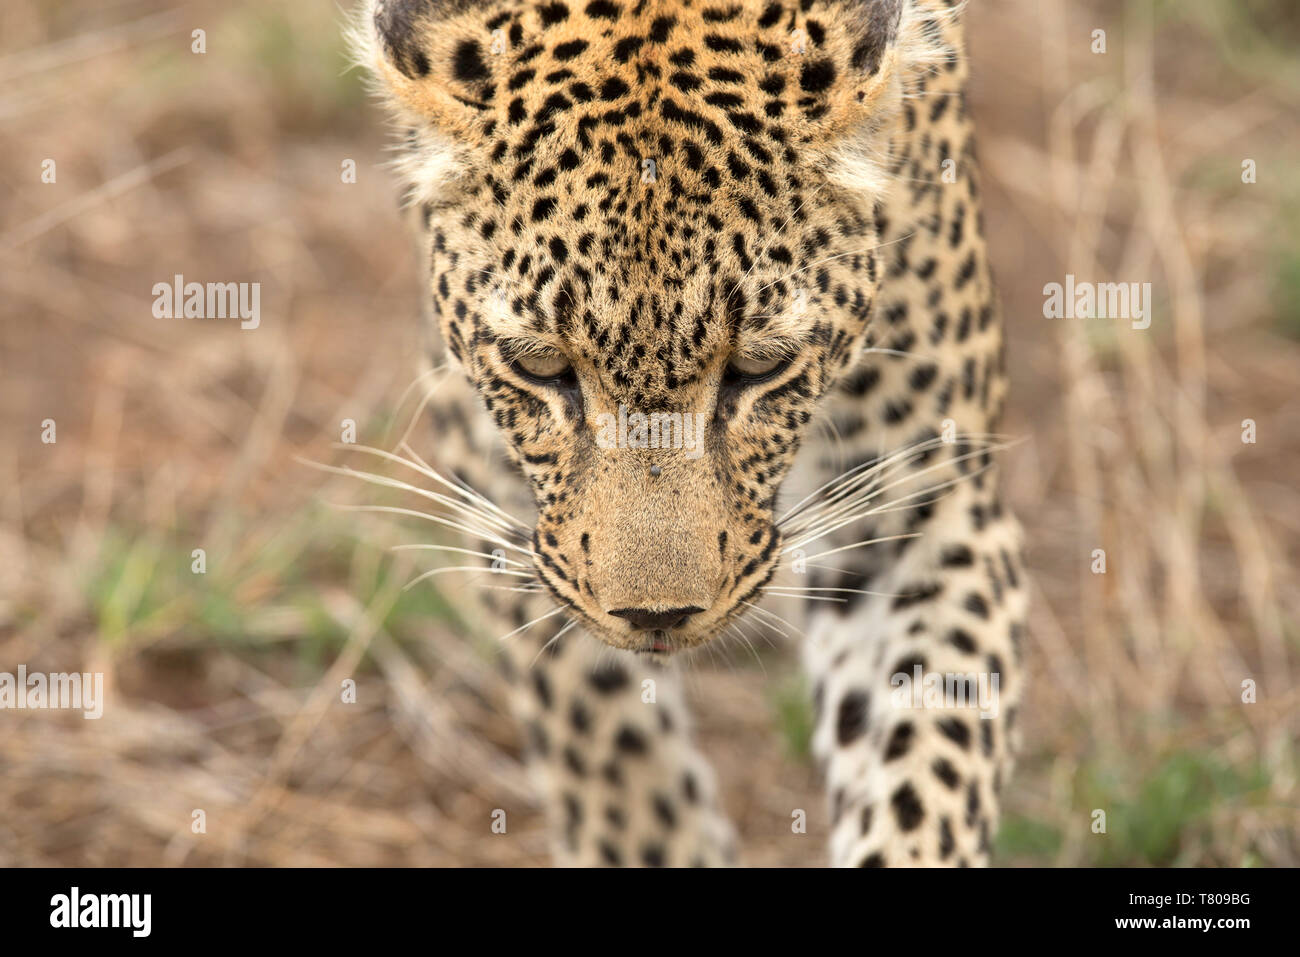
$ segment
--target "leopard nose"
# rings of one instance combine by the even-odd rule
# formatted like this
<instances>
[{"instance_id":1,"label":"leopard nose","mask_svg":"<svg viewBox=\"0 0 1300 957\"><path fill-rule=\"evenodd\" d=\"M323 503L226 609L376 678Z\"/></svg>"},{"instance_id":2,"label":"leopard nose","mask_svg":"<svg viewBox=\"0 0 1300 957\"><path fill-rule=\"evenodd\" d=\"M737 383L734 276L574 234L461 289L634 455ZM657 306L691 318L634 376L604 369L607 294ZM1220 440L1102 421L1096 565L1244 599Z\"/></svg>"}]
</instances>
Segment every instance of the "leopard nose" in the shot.
<instances>
[{"instance_id":1,"label":"leopard nose","mask_svg":"<svg viewBox=\"0 0 1300 957\"><path fill-rule=\"evenodd\" d=\"M609 611L610 615L628 620L637 630L660 630L673 628L682 625L690 615L698 613L704 610L696 605L661 611L653 611L648 609L636 608L617 609Z\"/></svg>"}]
</instances>

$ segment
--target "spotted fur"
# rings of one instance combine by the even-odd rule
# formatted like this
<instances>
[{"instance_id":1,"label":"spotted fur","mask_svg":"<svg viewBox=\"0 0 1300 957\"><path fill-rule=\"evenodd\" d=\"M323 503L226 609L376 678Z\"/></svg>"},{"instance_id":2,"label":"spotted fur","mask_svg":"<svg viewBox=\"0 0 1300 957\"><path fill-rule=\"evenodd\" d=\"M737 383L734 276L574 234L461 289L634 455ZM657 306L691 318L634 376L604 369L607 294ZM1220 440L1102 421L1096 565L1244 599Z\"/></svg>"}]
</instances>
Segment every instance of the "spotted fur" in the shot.
<instances>
[{"instance_id":1,"label":"spotted fur","mask_svg":"<svg viewBox=\"0 0 1300 957\"><path fill-rule=\"evenodd\" d=\"M827 768L835 864L979 863L986 860L1009 755L1024 607L1018 528L1000 504L990 442L1005 395L999 319L984 245L959 13L940 0L375 0L358 30L360 56L405 132L399 168L420 233L435 339L431 356L458 369L456 383L438 393L433 414L448 462L477 489L536 517L527 550L548 596L583 633L544 626L511 642L508 660L563 860L607 864L728 863L736 852L707 767L691 743L668 654L703 646L795 580L806 599L804 655L816 692L815 749ZM982 719L965 707L899 708L890 679L919 663L923 670L1000 676L999 716ZM622 411L699 416L706 424L700 449L604 447L599 430ZM834 512L856 489L851 476L875 476L889 507ZM570 369L546 381L528 373L528 357L562 355ZM738 374L737 355L776 363L768 375ZM787 521L780 513L807 492L813 503ZM522 599L504 612L525 624L531 603ZM512 468L484 468L496 446Z\"/></svg>"}]
</instances>

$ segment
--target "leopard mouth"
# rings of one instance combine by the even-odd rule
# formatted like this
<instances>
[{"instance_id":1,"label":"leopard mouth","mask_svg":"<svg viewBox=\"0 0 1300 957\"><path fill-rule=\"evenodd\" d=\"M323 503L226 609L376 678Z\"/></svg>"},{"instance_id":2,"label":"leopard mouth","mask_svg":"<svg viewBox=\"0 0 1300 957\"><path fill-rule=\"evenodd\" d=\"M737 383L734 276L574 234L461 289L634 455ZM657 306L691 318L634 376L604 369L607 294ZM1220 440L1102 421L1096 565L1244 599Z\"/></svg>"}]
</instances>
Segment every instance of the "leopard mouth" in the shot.
<instances>
[{"instance_id":1,"label":"leopard mouth","mask_svg":"<svg viewBox=\"0 0 1300 957\"><path fill-rule=\"evenodd\" d=\"M657 630L650 633L647 639L646 653L668 656L676 649L667 630Z\"/></svg>"},{"instance_id":2,"label":"leopard mouth","mask_svg":"<svg viewBox=\"0 0 1300 957\"><path fill-rule=\"evenodd\" d=\"M728 623L744 615L746 609L735 603L711 609L707 622L691 623L682 627L625 632L613 632L607 629L596 630L593 635L604 642L653 659L664 661L682 654L697 650L719 639L723 634Z\"/></svg>"},{"instance_id":3,"label":"leopard mouth","mask_svg":"<svg viewBox=\"0 0 1300 957\"><path fill-rule=\"evenodd\" d=\"M538 579L562 607L567 617L581 623L591 637L613 648L663 661L708 645L723 636L729 624L748 616L750 608L762 600L765 587L777 569L777 563L766 553L745 569L745 579L741 588L734 585L711 602L659 612L641 608L628 608L610 612L602 608L597 600L595 609L582 593L592 590L585 582L578 586L572 581L556 581L554 571L544 560L534 564ZM682 612L681 620L670 623L636 621L632 612L666 616L671 611ZM628 619L626 628L613 626L616 619ZM598 586L592 596L600 595ZM751 566L763 562L756 568Z\"/></svg>"},{"instance_id":4,"label":"leopard mouth","mask_svg":"<svg viewBox=\"0 0 1300 957\"><path fill-rule=\"evenodd\" d=\"M577 612L577 617L588 625L588 632L595 639L614 648L661 661L666 661L684 652L704 646L717 638L730 614L725 614L709 624L702 626L688 625L684 627L620 631L606 626L585 609L571 608L571 612Z\"/></svg>"}]
</instances>

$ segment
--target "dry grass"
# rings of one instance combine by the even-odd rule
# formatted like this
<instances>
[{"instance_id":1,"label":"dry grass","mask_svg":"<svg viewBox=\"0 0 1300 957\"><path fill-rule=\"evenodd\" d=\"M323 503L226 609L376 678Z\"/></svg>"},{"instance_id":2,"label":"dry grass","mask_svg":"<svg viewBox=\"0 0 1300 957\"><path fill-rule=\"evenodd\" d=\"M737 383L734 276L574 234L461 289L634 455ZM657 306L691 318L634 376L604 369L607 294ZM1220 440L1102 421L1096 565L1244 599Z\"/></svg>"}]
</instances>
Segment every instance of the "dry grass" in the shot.
<instances>
[{"instance_id":1,"label":"dry grass","mask_svg":"<svg viewBox=\"0 0 1300 957\"><path fill-rule=\"evenodd\" d=\"M341 60L334 12L311 5L10 2L0 11L0 401L0 670L103 670L111 695L102 721L48 712L0 713L0 864L536 864L547 851L491 659L492 639L433 588L399 589L420 570L415 553L386 551L426 533L408 523L329 509L325 504L400 500L299 466L296 456L328 461L343 418L357 421L362 442L391 445L415 413L417 280L383 162L384 133ZM1284 52L1300 30L1285 4L1015 2L975 5L970 15L990 241L1006 307L1013 394L1007 431L1028 437L1008 462L1009 497L1029 530L1036 585L1023 754L999 843L1000 862L1055 864L1298 864L1296 562L1300 519L1292 477L1300 460L1294 384L1300 351L1300 183L1294 165L1300 74ZM812 864L823 859L816 774L804 755L807 715L784 648L691 673L702 740L716 758L751 864ZM1153 283L1156 319L1145 333L1102 321L1042 319L1042 285L1067 274ZM150 287L172 277L262 282L262 328L152 318ZM792 807L811 810L808 836L789 834ZM510 834L490 835L489 813L506 807ZM357 704L341 705L337 688L349 676L358 681ZM1108 811L1108 834L1089 832L1092 809ZM420 454L437 461L437 440L417 430ZM1241 184L1240 162L1256 159L1260 182ZM207 30L207 54L189 53L192 29ZM1108 53L1088 52L1094 28L1107 30ZM191 549L206 549L207 574L191 574ZM1107 575L1091 574L1092 549L1106 549ZM1258 703L1241 704L1242 679L1258 682ZM357 160L358 183L340 183L340 163ZM43 159L57 160L57 183L40 183ZM42 420L57 421L57 444L40 442ZM1257 422L1258 443L1240 442L1244 418ZM191 833L193 810L206 811L207 833Z\"/></svg>"}]
</instances>

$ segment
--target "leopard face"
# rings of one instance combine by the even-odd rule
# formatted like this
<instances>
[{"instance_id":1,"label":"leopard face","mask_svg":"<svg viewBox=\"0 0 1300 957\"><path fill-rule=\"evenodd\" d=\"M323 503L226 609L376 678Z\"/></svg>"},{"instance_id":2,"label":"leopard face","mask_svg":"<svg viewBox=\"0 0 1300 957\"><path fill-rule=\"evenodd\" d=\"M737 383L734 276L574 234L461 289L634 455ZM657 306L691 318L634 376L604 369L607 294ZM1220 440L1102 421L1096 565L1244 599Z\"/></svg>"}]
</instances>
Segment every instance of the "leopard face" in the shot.
<instances>
[{"instance_id":1,"label":"leopard face","mask_svg":"<svg viewBox=\"0 0 1300 957\"><path fill-rule=\"evenodd\" d=\"M407 132L402 165L427 239L429 293L448 353L474 387L531 488L538 510L533 546L537 574L569 614L614 647L666 653L706 642L752 603L781 560L781 536L774 518L778 493L821 400L858 359L877 293L881 171L898 102L898 0L840 2L557 0L378 1L368 11L364 42L368 63Z\"/></svg>"}]
</instances>

